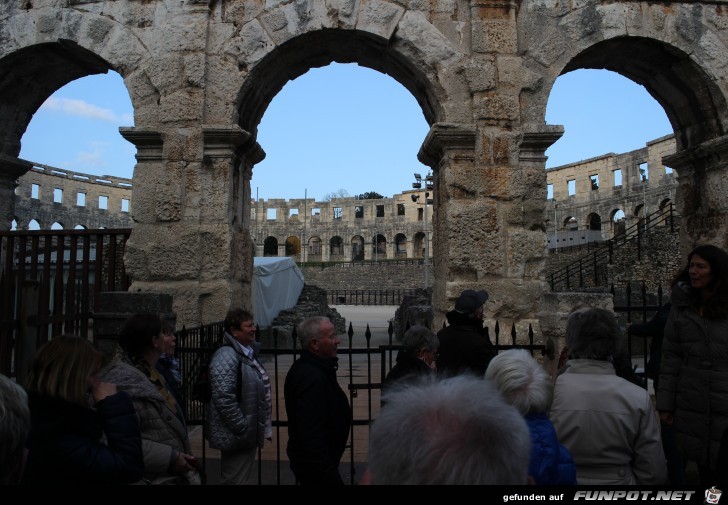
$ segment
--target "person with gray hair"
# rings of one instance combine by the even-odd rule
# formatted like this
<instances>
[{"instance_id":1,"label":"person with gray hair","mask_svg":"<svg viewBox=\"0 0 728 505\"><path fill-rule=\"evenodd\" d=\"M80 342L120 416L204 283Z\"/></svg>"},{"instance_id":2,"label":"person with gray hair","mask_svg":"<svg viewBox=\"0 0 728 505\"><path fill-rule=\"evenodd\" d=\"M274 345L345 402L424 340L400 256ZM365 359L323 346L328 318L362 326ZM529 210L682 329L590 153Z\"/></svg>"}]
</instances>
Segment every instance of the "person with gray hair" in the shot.
<instances>
[{"instance_id":1,"label":"person with gray hair","mask_svg":"<svg viewBox=\"0 0 728 505\"><path fill-rule=\"evenodd\" d=\"M529 429L531 440L531 450L529 468L529 475L537 485L576 485L576 470L572 456L566 448L560 444L553 426L547 415L552 399L553 387L550 377L526 349L510 349L500 353L492 359L485 374L485 378L492 381L507 402L515 407L524 417Z\"/></svg>"},{"instance_id":2,"label":"person with gray hair","mask_svg":"<svg viewBox=\"0 0 728 505\"><path fill-rule=\"evenodd\" d=\"M576 462L578 484L601 485L661 485L666 483L666 467L657 418L650 396L646 390L616 375L612 362L621 345L622 333L614 316L608 309L581 307L569 314L566 330L566 339L569 350L569 360L564 371L557 377L550 416L558 437L571 453Z\"/></svg>"},{"instance_id":3,"label":"person with gray hair","mask_svg":"<svg viewBox=\"0 0 728 505\"><path fill-rule=\"evenodd\" d=\"M393 388L386 408L381 411L370 432L369 455L369 471L373 485L523 485L528 483L528 467L530 444L528 428L523 418L515 408L505 403L489 381L466 374L439 380L434 377L425 377L415 382Z\"/></svg>"},{"instance_id":4,"label":"person with gray hair","mask_svg":"<svg viewBox=\"0 0 728 505\"><path fill-rule=\"evenodd\" d=\"M340 342L333 324L327 317L317 316L305 320L298 325L297 330L302 350L300 357L294 362L286 376L284 387L285 408L288 420L288 439L287 452L292 470L301 485L342 485L343 481L339 472L339 464L348 440L352 417L352 412L346 395L338 384L336 373L338 366L337 347Z\"/></svg>"},{"instance_id":5,"label":"person with gray hair","mask_svg":"<svg viewBox=\"0 0 728 505\"><path fill-rule=\"evenodd\" d=\"M404 380L405 381L433 373L436 368L436 358L439 345L439 340L436 334L425 326L416 325L411 327L405 332L402 342L403 347L396 356L396 364L387 375L382 386L383 395L394 384Z\"/></svg>"},{"instance_id":6,"label":"person with gray hair","mask_svg":"<svg viewBox=\"0 0 728 505\"><path fill-rule=\"evenodd\" d=\"M20 484L27 455L26 444L31 424L30 413L27 395L23 389L9 378L0 374L0 485Z\"/></svg>"}]
</instances>

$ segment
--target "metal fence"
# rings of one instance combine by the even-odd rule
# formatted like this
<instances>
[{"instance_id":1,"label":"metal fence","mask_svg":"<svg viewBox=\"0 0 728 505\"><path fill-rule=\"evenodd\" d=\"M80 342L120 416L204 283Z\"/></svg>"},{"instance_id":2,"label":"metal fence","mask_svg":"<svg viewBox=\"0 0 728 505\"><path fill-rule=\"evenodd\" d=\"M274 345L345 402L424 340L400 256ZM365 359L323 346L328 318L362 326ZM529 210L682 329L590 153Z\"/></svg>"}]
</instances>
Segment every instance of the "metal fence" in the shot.
<instances>
[{"instance_id":1,"label":"metal fence","mask_svg":"<svg viewBox=\"0 0 728 505\"><path fill-rule=\"evenodd\" d=\"M367 459L369 426L379 413L381 386L387 373L393 366L397 351L402 348L393 339L393 326L389 325L387 343L383 345L372 345L372 335L368 329L361 335L355 335L350 323L346 341L339 348L339 381L342 388L347 393L353 414L349 443L342 461L346 461L346 482L354 484ZM258 484L279 484L294 483L285 456L285 446L287 439L287 421L283 399L283 382L290 367L301 351L295 347L295 338L282 338L274 331L272 337L273 347L260 349L260 357L271 379L274 435L272 444L267 443L263 450L259 451L258 464ZM181 363L184 387L183 393L189 425L204 425L205 419L204 405L195 392L194 383L199 376L201 368L208 363L213 353L222 342L223 329L221 322L199 328L184 329L177 333L178 339L177 352ZM510 335L501 334L500 324L496 322L492 339L498 351L513 348L525 348L536 354L546 353L546 346L537 342L530 325L527 335L519 337L516 333L516 324L511 325ZM202 468L208 468L209 458L206 446L202 443ZM364 345L354 346L355 339L359 343Z\"/></svg>"},{"instance_id":2,"label":"metal fence","mask_svg":"<svg viewBox=\"0 0 728 505\"><path fill-rule=\"evenodd\" d=\"M327 302L331 305L400 305L405 295L414 295L417 290L413 289L366 290L350 290L344 289L342 290L335 289L331 290L327 290Z\"/></svg>"},{"instance_id":3,"label":"metal fence","mask_svg":"<svg viewBox=\"0 0 728 505\"><path fill-rule=\"evenodd\" d=\"M36 346L61 333L70 333L90 338L92 313L101 291L127 290L129 283L122 260L125 244L130 234L131 229L73 230L7 231L0 232L0 373L15 377L17 365L25 366L34 353Z\"/></svg>"}]
</instances>

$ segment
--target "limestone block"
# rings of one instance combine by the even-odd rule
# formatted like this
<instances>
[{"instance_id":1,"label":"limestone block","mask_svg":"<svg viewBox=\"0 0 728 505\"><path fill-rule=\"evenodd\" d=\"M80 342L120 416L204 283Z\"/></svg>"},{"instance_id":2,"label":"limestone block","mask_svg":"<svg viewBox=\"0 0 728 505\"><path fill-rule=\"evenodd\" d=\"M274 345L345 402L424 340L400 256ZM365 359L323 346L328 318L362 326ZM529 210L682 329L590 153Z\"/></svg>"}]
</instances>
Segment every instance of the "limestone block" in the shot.
<instances>
[{"instance_id":1,"label":"limestone block","mask_svg":"<svg viewBox=\"0 0 728 505\"><path fill-rule=\"evenodd\" d=\"M521 57L509 56L501 56L499 55L497 59L497 79L499 85L508 86L531 90L537 90L541 88L543 79L541 75L524 66Z\"/></svg>"},{"instance_id":2,"label":"limestone block","mask_svg":"<svg viewBox=\"0 0 728 505\"><path fill-rule=\"evenodd\" d=\"M166 93L176 88L181 84L179 77L182 72L183 61L181 53L170 53L156 56L155 56L145 68L146 73L150 82L155 89L162 93Z\"/></svg>"},{"instance_id":3,"label":"limestone block","mask_svg":"<svg viewBox=\"0 0 728 505\"><path fill-rule=\"evenodd\" d=\"M504 135L498 135L494 137L493 142L492 155L493 163L497 165L515 164L518 155L517 146L510 135L506 134Z\"/></svg>"},{"instance_id":4,"label":"limestone block","mask_svg":"<svg viewBox=\"0 0 728 505\"><path fill-rule=\"evenodd\" d=\"M562 56L568 46L565 41L565 33L553 27L536 28L534 34L528 39L531 43L527 49L528 55L541 65L548 68L555 64ZM541 36L536 36L537 33Z\"/></svg>"},{"instance_id":5,"label":"limestone block","mask_svg":"<svg viewBox=\"0 0 728 505\"><path fill-rule=\"evenodd\" d=\"M148 51L137 37L129 29L115 28L107 38L104 46L98 52L102 58L111 63L116 70L124 76L131 69L136 68L142 59L149 57Z\"/></svg>"},{"instance_id":6,"label":"limestone block","mask_svg":"<svg viewBox=\"0 0 728 505\"><path fill-rule=\"evenodd\" d=\"M99 17L89 20L86 26L86 35L94 44L99 44L107 38L113 27L113 22L106 18Z\"/></svg>"},{"instance_id":7,"label":"limestone block","mask_svg":"<svg viewBox=\"0 0 728 505\"><path fill-rule=\"evenodd\" d=\"M540 299L543 286L540 281L515 278L502 277L485 279L481 282L490 295L489 299L486 303L486 318L500 321L505 327L501 326L501 339L510 339L510 326L509 322L518 321L529 317L536 312L540 304ZM525 330L522 334L523 338L527 337Z\"/></svg>"},{"instance_id":8,"label":"limestone block","mask_svg":"<svg viewBox=\"0 0 728 505\"><path fill-rule=\"evenodd\" d=\"M725 75L728 64L726 57L728 53L728 49L725 42L718 37L715 33L709 32L705 32L701 37L698 42L695 56L705 63L710 65L717 73Z\"/></svg>"},{"instance_id":9,"label":"limestone block","mask_svg":"<svg viewBox=\"0 0 728 505\"><path fill-rule=\"evenodd\" d=\"M582 9L574 10L564 18L560 24L560 28L564 31L577 47L584 47L592 44L592 37L599 32L601 18L598 12L595 4L591 4Z\"/></svg>"},{"instance_id":10,"label":"limestone block","mask_svg":"<svg viewBox=\"0 0 728 505\"><path fill-rule=\"evenodd\" d=\"M544 197L537 200L545 202L546 194L546 174L542 167L524 167L522 166L517 169L510 170L509 192L512 197L517 198L527 198L537 194Z\"/></svg>"},{"instance_id":11,"label":"limestone block","mask_svg":"<svg viewBox=\"0 0 728 505\"><path fill-rule=\"evenodd\" d=\"M540 264L536 266L542 269L544 265L547 242L545 233L541 231L532 231L522 228L509 228L507 235L507 249L508 267L504 275L511 277L526 277L526 270L530 263L537 260ZM541 272L535 272L533 266L530 270L531 277L536 278L538 277L532 274Z\"/></svg>"},{"instance_id":12,"label":"limestone block","mask_svg":"<svg viewBox=\"0 0 728 505\"><path fill-rule=\"evenodd\" d=\"M201 88L205 85L205 55L201 53L196 53L194 54L186 54L184 57L184 76L188 84Z\"/></svg>"},{"instance_id":13,"label":"limestone block","mask_svg":"<svg viewBox=\"0 0 728 505\"><path fill-rule=\"evenodd\" d=\"M201 121L203 94L198 90L187 88L175 91L167 95L162 95L160 98L159 110L160 108L160 120L164 123L177 123L189 121Z\"/></svg>"},{"instance_id":14,"label":"limestone block","mask_svg":"<svg viewBox=\"0 0 728 505\"><path fill-rule=\"evenodd\" d=\"M626 21L630 7L628 4L601 4L597 6L597 12L601 18L600 23L600 29L602 35L605 39L629 35L626 29Z\"/></svg>"},{"instance_id":15,"label":"limestone block","mask_svg":"<svg viewBox=\"0 0 728 505\"><path fill-rule=\"evenodd\" d=\"M335 23L334 27L343 28L353 28L356 21L355 17L357 1L355 0L326 0L326 7L330 17Z\"/></svg>"},{"instance_id":16,"label":"limestone block","mask_svg":"<svg viewBox=\"0 0 728 505\"><path fill-rule=\"evenodd\" d=\"M378 0L361 0L359 5L358 18L356 24L356 29L368 32L379 36L388 41L392 36L405 11L401 6L391 3Z\"/></svg>"},{"instance_id":17,"label":"limestone block","mask_svg":"<svg viewBox=\"0 0 728 505\"><path fill-rule=\"evenodd\" d=\"M468 59L461 70L465 77L471 91L476 92L491 90L496 86L496 69L493 57L478 55L473 58Z\"/></svg>"},{"instance_id":18,"label":"limestone block","mask_svg":"<svg viewBox=\"0 0 728 505\"><path fill-rule=\"evenodd\" d=\"M448 39L431 24L427 20L421 13L411 12L406 12L399 23L398 34L402 35L397 37L398 41L402 42L406 41L407 49L418 55L418 59L422 59L427 65L448 65L448 60L458 57L458 51L456 47L452 45Z\"/></svg>"},{"instance_id":19,"label":"limestone block","mask_svg":"<svg viewBox=\"0 0 728 505\"><path fill-rule=\"evenodd\" d=\"M484 120L500 121L504 120L513 121L518 120L520 112L520 104L517 96L502 94L495 92L484 92L482 93L477 93L474 97L473 111L475 119Z\"/></svg>"},{"instance_id":20,"label":"limestone block","mask_svg":"<svg viewBox=\"0 0 728 505\"><path fill-rule=\"evenodd\" d=\"M266 55L275 48L275 44L258 20L254 19L243 26L239 37L231 39L229 44L225 50L226 54L236 57L239 65L245 66L249 68L253 66Z\"/></svg>"},{"instance_id":21,"label":"limestone block","mask_svg":"<svg viewBox=\"0 0 728 505\"><path fill-rule=\"evenodd\" d=\"M52 10L49 12L43 13L37 17L36 26L36 30L40 33L45 34L49 34L55 31L59 25L62 17L62 12L59 10Z\"/></svg>"},{"instance_id":22,"label":"limestone block","mask_svg":"<svg viewBox=\"0 0 728 505\"><path fill-rule=\"evenodd\" d=\"M160 182L155 185L155 215L158 221L164 222L177 221L181 218L181 208L180 181L178 176L176 177L171 177L164 183Z\"/></svg>"},{"instance_id":23,"label":"limestone block","mask_svg":"<svg viewBox=\"0 0 728 505\"><path fill-rule=\"evenodd\" d=\"M675 31L689 47L699 39L703 32L702 13L702 7L696 6L698 8L678 8L675 13L675 23L674 27Z\"/></svg>"},{"instance_id":24,"label":"limestone block","mask_svg":"<svg viewBox=\"0 0 728 505\"><path fill-rule=\"evenodd\" d=\"M93 31L95 31L95 37L101 36L98 40L88 33L91 23L95 19L89 20L80 12L73 10L66 10L63 15L63 23L57 27L55 32L59 38L66 38L73 41L80 34L85 34L81 37L89 37L89 42L83 42L84 47L87 43L90 49L95 51L97 45L106 39L106 34L102 35L102 33L105 29L97 25ZM107 19L103 18L108 24L109 29L114 26ZM84 23L86 23L87 27L83 27ZM100 32L96 30L101 28Z\"/></svg>"},{"instance_id":25,"label":"limestone block","mask_svg":"<svg viewBox=\"0 0 728 505\"><path fill-rule=\"evenodd\" d=\"M517 53L517 34L512 20L474 20L472 23L472 51L479 53Z\"/></svg>"}]
</instances>

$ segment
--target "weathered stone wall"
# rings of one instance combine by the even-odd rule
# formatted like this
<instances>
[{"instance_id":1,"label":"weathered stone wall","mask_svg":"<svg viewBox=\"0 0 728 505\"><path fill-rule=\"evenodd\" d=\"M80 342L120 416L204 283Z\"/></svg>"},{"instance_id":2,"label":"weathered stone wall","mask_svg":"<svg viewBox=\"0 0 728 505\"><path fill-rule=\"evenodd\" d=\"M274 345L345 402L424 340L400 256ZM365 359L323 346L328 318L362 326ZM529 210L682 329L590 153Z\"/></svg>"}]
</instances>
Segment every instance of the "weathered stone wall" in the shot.
<instances>
[{"instance_id":1,"label":"weathered stone wall","mask_svg":"<svg viewBox=\"0 0 728 505\"><path fill-rule=\"evenodd\" d=\"M582 243L586 240L606 240L618 233L620 227L629 227L648 214L654 213L676 199L677 185L677 174L663 164L662 158L675 153L675 140L673 136L666 136L647 143L646 147L625 153L609 154L553 168L546 170L547 182L552 187L553 197L546 205L544 217L547 224L549 250ZM620 211L624 214L620 224L616 224L615 214ZM599 230L596 236L584 236L587 230ZM569 196L569 181L573 181L575 192ZM644 170L647 177L643 182L640 169ZM592 185L592 177L596 177L597 185ZM580 234L569 230L579 229ZM619 171L619 180L614 174Z\"/></svg>"},{"instance_id":2,"label":"weathered stone wall","mask_svg":"<svg viewBox=\"0 0 728 505\"><path fill-rule=\"evenodd\" d=\"M131 209L132 181L124 178L105 176L99 177L38 164L34 164L32 169L20 178L16 193L15 221L17 229L27 229L31 220L37 221L41 229L50 229L54 223L60 224L63 229L72 229L78 226L89 229L108 228L132 228ZM60 189L60 201L56 201L55 194ZM100 207L102 197L106 203L106 209ZM37 186L37 196L33 196L33 185Z\"/></svg>"},{"instance_id":3,"label":"weathered stone wall","mask_svg":"<svg viewBox=\"0 0 728 505\"><path fill-rule=\"evenodd\" d=\"M424 286L424 265L418 264L409 264L389 265L383 262L378 264L352 264L323 268L312 266L302 268L306 284L315 285L330 290L377 290L410 289ZM432 276L430 276L430 285L432 285Z\"/></svg>"},{"instance_id":4,"label":"weathered stone wall","mask_svg":"<svg viewBox=\"0 0 728 505\"><path fill-rule=\"evenodd\" d=\"M663 106L674 129L676 152L665 163L679 173L680 214L684 217L679 246L683 255L696 241L728 246L728 100L728 24L724 7L717 2L585 1L485 0L428 2L303 0L261 2L257 0L106 1L8 0L0 8L0 155L17 158L30 119L47 97L73 79L114 69L122 75L134 107L134 127L121 131L137 148L133 195L134 230L127 246L125 261L135 291L173 294L178 320L187 325L219 320L230 305L249 305L253 250L249 207L252 170L266 155L257 142L257 127L270 102L288 81L331 62L356 63L390 75L413 94L431 128L417 157L433 169L435 181L433 236L434 277L433 302L436 325L461 289L487 284L491 292L490 309L500 319L536 320L545 290L546 230L544 219L545 151L564 131L560 126L546 124L544 113L556 77L577 68L610 68L640 83ZM3 196L13 184L0 183Z\"/></svg>"}]
</instances>

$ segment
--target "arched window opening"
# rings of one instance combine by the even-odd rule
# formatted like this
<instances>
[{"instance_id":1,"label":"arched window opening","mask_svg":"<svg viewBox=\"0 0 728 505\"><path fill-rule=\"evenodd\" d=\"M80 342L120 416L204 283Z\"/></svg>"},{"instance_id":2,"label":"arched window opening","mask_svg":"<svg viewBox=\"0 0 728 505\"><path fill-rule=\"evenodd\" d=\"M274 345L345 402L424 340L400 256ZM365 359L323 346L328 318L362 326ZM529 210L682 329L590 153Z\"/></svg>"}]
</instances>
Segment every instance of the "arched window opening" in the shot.
<instances>
[{"instance_id":1,"label":"arched window opening","mask_svg":"<svg viewBox=\"0 0 728 505\"><path fill-rule=\"evenodd\" d=\"M270 236L265 239L264 244L264 256L270 257L271 256L278 256L278 240L274 237Z\"/></svg>"}]
</instances>

